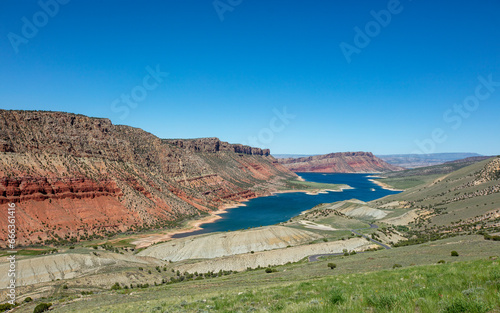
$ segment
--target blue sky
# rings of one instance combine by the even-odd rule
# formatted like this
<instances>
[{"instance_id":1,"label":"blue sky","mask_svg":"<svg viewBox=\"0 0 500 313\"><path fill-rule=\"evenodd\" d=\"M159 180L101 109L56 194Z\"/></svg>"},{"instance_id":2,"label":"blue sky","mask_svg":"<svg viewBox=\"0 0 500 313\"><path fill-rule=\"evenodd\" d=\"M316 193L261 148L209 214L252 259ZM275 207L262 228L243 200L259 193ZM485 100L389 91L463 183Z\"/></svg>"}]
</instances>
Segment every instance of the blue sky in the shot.
<instances>
[{"instance_id":1,"label":"blue sky","mask_svg":"<svg viewBox=\"0 0 500 313\"><path fill-rule=\"evenodd\" d=\"M428 152L475 152L488 155L500 154L499 136L500 130L500 2L494 0L441 2L421 0L359 1L284 1L236 0L198 1L186 0L142 1L44 0L40 1L5 0L0 3L0 109L13 109L64 111L111 119L113 123L140 127L162 138L218 137L225 141L250 144L271 149L272 153L318 154L342 151L371 151L377 154Z\"/></svg>"}]
</instances>

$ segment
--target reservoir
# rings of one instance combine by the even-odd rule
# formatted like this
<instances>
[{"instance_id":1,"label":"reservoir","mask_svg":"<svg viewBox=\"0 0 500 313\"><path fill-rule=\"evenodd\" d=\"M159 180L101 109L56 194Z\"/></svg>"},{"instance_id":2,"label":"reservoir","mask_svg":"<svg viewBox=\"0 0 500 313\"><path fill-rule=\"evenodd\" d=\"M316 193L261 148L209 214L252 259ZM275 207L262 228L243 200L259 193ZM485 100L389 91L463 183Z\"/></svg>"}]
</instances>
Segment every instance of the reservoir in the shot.
<instances>
[{"instance_id":1,"label":"reservoir","mask_svg":"<svg viewBox=\"0 0 500 313\"><path fill-rule=\"evenodd\" d=\"M306 210L310 209L319 204L354 199L358 199L366 202L400 192L385 189L370 181L370 177L374 174L352 174L330 173L296 173L307 181L321 183L342 184L346 184L353 188L344 190L340 192L333 192L321 193L317 195L309 195L303 192L283 193L275 194L271 196L252 199L245 203L245 206L229 209L227 213L220 214L221 218L214 222L200 225L201 229L193 232L176 234L172 238L179 238L211 232L231 231L254 227L266 226L284 222Z\"/></svg>"}]
</instances>

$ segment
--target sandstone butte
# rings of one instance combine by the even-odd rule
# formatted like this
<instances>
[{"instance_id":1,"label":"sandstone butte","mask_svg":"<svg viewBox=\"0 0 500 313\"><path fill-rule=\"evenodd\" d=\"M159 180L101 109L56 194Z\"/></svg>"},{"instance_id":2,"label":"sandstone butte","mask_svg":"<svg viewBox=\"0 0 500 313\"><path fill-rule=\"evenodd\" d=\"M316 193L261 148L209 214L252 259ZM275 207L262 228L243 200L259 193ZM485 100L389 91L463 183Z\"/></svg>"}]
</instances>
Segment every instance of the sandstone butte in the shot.
<instances>
[{"instance_id":1,"label":"sandstone butte","mask_svg":"<svg viewBox=\"0 0 500 313\"><path fill-rule=\"evenodd\" d=\"M83 240L124 232L175 226L176 221L200 216L215 210L225 204L266 194L281 188L284 180L295 178L295 174L277 162L268 150L224 142L216 138L190 139L161 139L141 129L120 125L113 125L110 120L60 112L0 110L0 207L6 207L9 202L16 203L17 245L21 245ZM1 209L0 228L7 229L7 210ZM0 247L6 247L7 232L0 232Z\"/></svg>"},{"instance_id":2,"label":"sandstone butte","mask_svg":"<svg viewBox=\"0 0 500 313\"><path fill-rule=\"evenodd\" d=\"M396 171L403 170L404 168L392 165L376 157L370 152L343 152L339 153L334 153L307 157L278 159L279 163L291 170L295 172L311 172L334 173L370 173Z\"/></svg>"}]
</instances>

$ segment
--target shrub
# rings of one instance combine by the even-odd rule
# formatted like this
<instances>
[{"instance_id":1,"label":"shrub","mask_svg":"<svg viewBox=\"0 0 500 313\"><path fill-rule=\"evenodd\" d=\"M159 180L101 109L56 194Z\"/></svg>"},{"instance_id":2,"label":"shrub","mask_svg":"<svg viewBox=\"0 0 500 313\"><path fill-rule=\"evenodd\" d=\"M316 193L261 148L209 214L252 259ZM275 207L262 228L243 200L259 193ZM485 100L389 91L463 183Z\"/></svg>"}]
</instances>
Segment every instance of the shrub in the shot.
<instances>
[{"instance_id":1,"label":"shrub","mask_svg":"<svg viewBox=\"0 0 500 313\"><path fill-rule=\"evenodd\" d=\"M399 268L403 267L402 266L401 264L394 264L392 268L394 269Z\"/></svg>"},{"instance_id":2,"label":"shrub","mask_svg":"<svg viewBox=\"0 0 500 313\"><path fill-rule=\"evenodd\" d=\"M111 287L111 290L120 290L121 288L120 284L117 282Z\"/></svg>"},{"instance_id":3,"label":"shrub","mask_svg":"<svg viewBox=\"0 0 500 313\"><path fill-rule=\"evenodd\" d=\"M444 260L440 260L436 263L440 264L444 264L446 262Z\"/></svg>"},{"instance_id":4,"label":"shrub","mask_svg":"<svg viewBox=\"0 0 500 313\"><path fill-rule=\"evenodd\" d=\"M451 256L456 257L460 256L459 255L457 251L451 251Z\"/></svg>"},{"instance_id":5,"label":"shrub","mask_svg":"<svg viewBox=\"0 0 500 313\"><path fill-rule=\"evenodd\" d=\"M367 299L367 304L370 306L381 309L385 309L385 310L389 311L393 308L397 301L397 299L395 295L381 295L379 296L369 296Z\"/></svg>"},{"instance_id":6,"label":"shrub","mask_svg":"<svg viewBox=\"0 0 500 313\"><path fill-rule=\"evenodd\" d=\"M22 301L28 303L33 301L34 300L30 297L27 297Z\"/></svg>"},{"instance_id":7,"label":"shrub","mask_svg":"<svg viewBox=\"0 0 500 313\"><path fill-rule=\"evenodd\" d=\"M11 309L14 308L14 305L8 304L10 303L6 303L4 304L0 304L0 312L3 312Z\"/></svg>"},{"instance_id":8,"label":"shrub","mask_svg":"<svg viewBox=\"0 0 500 313\"><path fill-rule=\"evenodd\" d=\"M454 299L451 303L447 305L443 311L445 313L483 313L488 312L489 308L486 304L470 299L457 298L459 299Z\"/></svg>"},{"instance_id":9,"label":"shrub","mask_svg":"<svg viewBox=\"0 0 500 313\"><path fill-rule=\"evenodd\" d=\"M67 290L69 288L68 285L63 285L62 288L63 289Z\"/></svg>"},{"instance_id":10,"label":"shrub","mask_svg":"<svg viewBox=\"0 0 500 313\"><path fill-rule=\"evenodd\" d=\"M339 289L333 289L329 300L331 304L335 305L338 304L339 304L345 301L345 299L342 293Z\"/></svg>"},{"instance_id":11,"label":"shrub","mask_svg":"<svg viewBox=\"0 0 500 313\"><path fill-rule=\"evenodd\" d=\"M70 246L69 249L75 249L75 247L74 246Z\"/></svg>"},{"instance_id":12,"label":"shrub","mask_svg":"<svg viewBox=\"0 0 500 313\"><path fill-rule=\"evenodd\" d=\"M49 309L52 305L52 303L39 303L34 309L33 313L41 313L49 310Z\"/></svg>"},{"instance_id":13,"label":"shrub","mask_svg":"<svg viewBox=\"0 0 500 313\"><path fill-rule=\"evenodd\" d=\"M277 272L277 270L273 268L269 268L269 267L265 269L266 274L267 273L270 273Z\"/></svg>"},{"instance_id":14,"label":"shrub","mask_svg":"<svg viewBox=\"0 0 500 313\"><path fill-rule=\"evenodd\" d=\"M327 266L332 269L332 270L336 268L338 266L334 263L328 263L328 265Z\"/></svg>"}]
</instances>

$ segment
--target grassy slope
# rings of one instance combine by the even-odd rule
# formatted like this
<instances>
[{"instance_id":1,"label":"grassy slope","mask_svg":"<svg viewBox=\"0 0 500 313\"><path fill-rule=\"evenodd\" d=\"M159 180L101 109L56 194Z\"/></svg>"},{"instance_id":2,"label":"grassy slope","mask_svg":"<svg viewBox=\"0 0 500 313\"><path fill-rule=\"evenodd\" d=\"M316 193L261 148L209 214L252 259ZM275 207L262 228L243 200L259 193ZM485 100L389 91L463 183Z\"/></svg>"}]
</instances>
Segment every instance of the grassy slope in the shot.
<instances>
[{"instance_id":1,"label":"grassy slope","mask_svg":"<svg viewBox=\"0 0 500 313\"><path fill-rule=\"evenodd\" d=\"M430 182L442 176L441 174L435 174L433 175L417 175L405 177L396 177L377 179L376 180L391 186L396 189L402 189L404 190Z\"/></svg>"},{"instance_id":2,"label":"grassy slope","mask_svg":"<svg viewBox=\"0 0 500 313\"><path fill-rule=\"evenodd\" d=\"M445 203L450 199L475 192L499 184L498 180L491 181L480 185L454 190L456 188L462 186L475 178L475 174L483 168L492 159L489 159L458 170L452 173L445 175L431 183L410 188L402 193L390 196L371 202L371 204L376 206L394 201L405 201L410 202L412 208L416 208L427 207L433 209L437 209L442 211L428 221L428 224L441 226L480 215L492 210L499 208L500 200L500 193L496 193L485 196L476 197L455 202Z\"/></svg>"},{"instance_id":3,"label":"grassy slope","mask_svg":"<svg viewBox=\"0 0 500 313\"><path fill-rule=\"evenodd\" d=\"M267 274L262 270L255 270L207 280L186 282L145 289L110 291L85 297L85 301L58 302L48 298L56 304L54 312L247 312L255 312L362 312L415 312L418 306L418 312L489 312L480 308L500 309L500 262L494 258L500 256L499 242L485 241L479 236L467 236L436 241L431 244L426 244L354 255L347 257L336 257L312 263L302 262L277 267L278 272ZM21 307L19 312L31 312L35 304ZM469 310L453 310L453 306L468 305ZM460 257L450 257L450 250L458 250ZM326 266L332 261L338 267L333 271ZM404 268L392 270L395 263L401 264ZM437 265L438 260L444 260L447 264Z\"/></svg>"},{"instance_id":4,"label":"grassy slope","mask_svg":"<svg viewBox=\"0 0 500 313\"><path fill-rule=\"evenodd\" d=\"M407 189L430 182L440 177L448 174L468 166L469 166L479 162L473 159L458 160L456 163L449 163L419 168L404 170L402 171L385 173L383 179L376 179L391 186L397 189Z\"/></svg>"}]
</instances>

